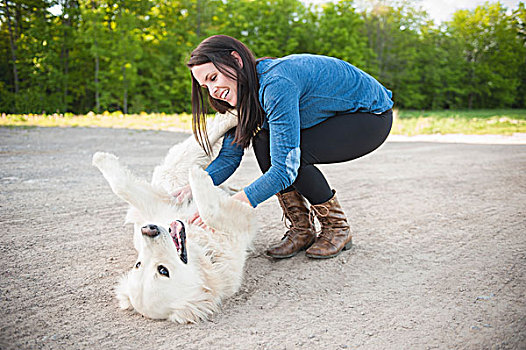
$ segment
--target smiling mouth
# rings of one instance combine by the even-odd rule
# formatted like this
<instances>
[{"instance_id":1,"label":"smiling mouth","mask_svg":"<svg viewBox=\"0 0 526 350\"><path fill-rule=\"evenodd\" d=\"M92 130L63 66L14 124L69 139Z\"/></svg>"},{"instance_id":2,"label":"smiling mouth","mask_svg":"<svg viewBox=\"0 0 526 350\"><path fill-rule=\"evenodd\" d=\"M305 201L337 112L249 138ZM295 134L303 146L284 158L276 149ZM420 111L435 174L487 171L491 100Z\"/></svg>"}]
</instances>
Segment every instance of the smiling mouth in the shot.
<instances>
[{"instance_id":1,"label":"smiling mouth","mask_svg":"<svg viewBox=\"0 0 526 350\"><path fill-rule=\"evenodd\" d=\"M220 96L221 99L225 100L227 96L229 93L229 89L228 89L224 91Z\"/></svg>"},{"instance_id":2,"label":"smiling mouth","mask_svg":"<svg viewBox=\"0 0 526 350\"><path fill-rule=\"evenodd\" d=\"M180 258L183 263L187 264L188 260L186 246L186 238L185 227L182 221L176 220L170 224L170 234L178 252Z\"/></svg>"}]
</instances>

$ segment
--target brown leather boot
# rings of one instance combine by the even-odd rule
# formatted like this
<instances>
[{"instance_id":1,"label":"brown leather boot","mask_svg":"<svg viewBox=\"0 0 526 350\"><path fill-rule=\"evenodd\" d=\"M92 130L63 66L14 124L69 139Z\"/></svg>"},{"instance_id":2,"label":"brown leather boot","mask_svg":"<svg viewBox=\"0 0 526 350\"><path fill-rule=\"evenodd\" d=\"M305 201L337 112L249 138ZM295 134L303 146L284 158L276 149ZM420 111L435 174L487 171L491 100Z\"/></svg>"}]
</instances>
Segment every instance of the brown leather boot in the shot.
<instances>
[{"instance_id":1,"label":"brown leather boot","mask_svg":"<svg viewBox=\"0 0 526 350\"><path fill-rule=\"evenodd\" d=\"M290 223L289 229L285 234L280 242L270 247L266 252L267 255L276 258L288 258L294 256L300 251L309 247L314 241L316 236L314 228L310 220L309 211L307 204L303 196L296 191L293 191L282 194L278 193L277 196L285 217Z\"/></svg>"},{"instance_id":2,"label":"brown leather boot","mask_svg":"<svg viewBox=\"0 0 526 350\"><path fill-rule=\"evenodd\" d=\"M315 242L306 252L306 256L313 258L331 258L336 256L344 250L350 249L352 245L352 237L350 228L345 215L335 195L336 192L333 190L334 196L328 201L321 204L311 206L311 213L315 214L319 221L321 226L321 232L318 236Z\"/></svg>"}]
</instances>

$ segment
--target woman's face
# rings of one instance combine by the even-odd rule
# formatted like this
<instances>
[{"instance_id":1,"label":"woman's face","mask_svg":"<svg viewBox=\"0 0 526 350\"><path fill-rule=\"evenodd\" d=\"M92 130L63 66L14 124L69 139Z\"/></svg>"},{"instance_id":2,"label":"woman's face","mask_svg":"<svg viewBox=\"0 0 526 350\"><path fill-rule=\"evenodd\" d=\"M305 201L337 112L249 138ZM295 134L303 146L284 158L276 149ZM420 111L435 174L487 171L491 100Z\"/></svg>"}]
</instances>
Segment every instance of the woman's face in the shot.
<instances>
[{"instance_id":1,"label":"woman's face","mask_svg":"<svg viewBox=\"0 0 526 350\"><path fill-rule=\"evenodd\" d=\"M202 65L192 66L191 71L194 77L201 86L206 88L214 99L225 101L233 107L236 107L237 101L237 81L220 72L211 61Z\"/></svg>"}]
</instances>

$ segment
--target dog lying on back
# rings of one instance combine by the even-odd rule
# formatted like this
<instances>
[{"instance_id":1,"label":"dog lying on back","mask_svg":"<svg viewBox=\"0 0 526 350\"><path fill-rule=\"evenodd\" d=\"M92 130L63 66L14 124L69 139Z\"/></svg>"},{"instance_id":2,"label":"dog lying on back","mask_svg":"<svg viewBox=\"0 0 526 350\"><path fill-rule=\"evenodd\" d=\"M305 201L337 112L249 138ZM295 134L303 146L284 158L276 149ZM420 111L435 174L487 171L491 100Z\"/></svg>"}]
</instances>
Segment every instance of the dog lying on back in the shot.
<instances>
[{"instance_id":1,"label":"dog lying on back","mask_svg":"<svg viewBox=\"0 0 526 350\"><path fill-rule=\"evenodd\" d=\"M241 284L244 265L247 254L256 231L253 208L246 204L231 198L230 194L212 184L212 180L203 169L211 161L192 136L185 141L172 147L162 164L154 169L151 184L136 177L111 154L98 152L93 155L93 163L102 173L117 196L130 204L125 221L134 224L133 244L139 255L133 269L122 277L115 290L121 308L135 310L145 316L154 319L167 319L178 323L196 322L207 319L220 308L221 301L237 292ZM237 116L228 113L218 115L206 126L210 142L217 149L223 135L237 123ZM176 189L190 183L193 199L177 204L171 195ZM208 228L204 229L186 222L197 210Z\"/></svg>"}]
</instances>

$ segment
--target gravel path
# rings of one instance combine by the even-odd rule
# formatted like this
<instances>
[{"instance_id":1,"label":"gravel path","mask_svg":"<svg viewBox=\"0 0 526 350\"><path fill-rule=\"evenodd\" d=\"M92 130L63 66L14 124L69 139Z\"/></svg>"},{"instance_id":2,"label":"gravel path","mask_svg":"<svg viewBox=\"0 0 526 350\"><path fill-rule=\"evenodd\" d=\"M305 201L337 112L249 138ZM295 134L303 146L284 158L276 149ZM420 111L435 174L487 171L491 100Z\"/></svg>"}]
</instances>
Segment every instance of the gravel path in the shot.
<instances>
[{"instance_id":1,"label":"gravel path","mask_svg":"<svg viewBox=\"0 0 526 350\"><path fill-rule=\"evenodd\" d=\"M91 128L0 128L0 349L392 349L526 349L526 146L412 142L389 142L373 154L353 162L322 167L352 222L355 244L352 250L326 261L310 260L304 254L277 262L263 256L266 246L280 239L284 233L277 201L274 197L257 208L260 227L253 254L248 259L243 287L211 321L189 326L150 320L132 312L119 310L112 289L120 275L134 264L135 254L132 243L132 227L122 225L127 206L114 195L98 170L91 166L91 155L99 150L115 153L136 173L148 178L171 145L189 136L182 133ZM244 185L260 175L254 158L250 152L231 182Z\"/></svg>"}]
</instances>

